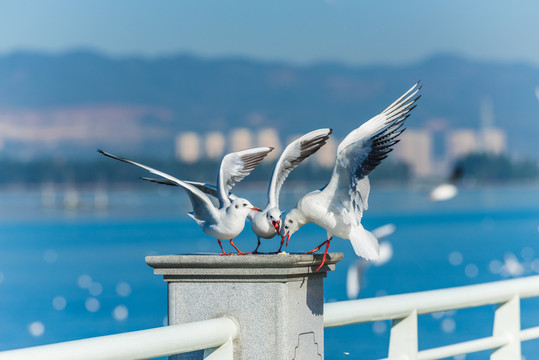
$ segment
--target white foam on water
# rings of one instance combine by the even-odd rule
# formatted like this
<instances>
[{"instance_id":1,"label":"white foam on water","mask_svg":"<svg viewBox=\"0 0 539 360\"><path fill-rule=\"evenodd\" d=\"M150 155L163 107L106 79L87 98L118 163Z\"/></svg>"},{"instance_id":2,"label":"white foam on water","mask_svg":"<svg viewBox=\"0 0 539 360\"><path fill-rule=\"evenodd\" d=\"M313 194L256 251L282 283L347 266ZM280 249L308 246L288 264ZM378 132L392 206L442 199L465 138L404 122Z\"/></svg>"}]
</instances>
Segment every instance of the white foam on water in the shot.
<instances>
[{"instance_id":1,"label":"white foam on water","mask_svg":"<svg viewBox=\"0 0 539 360\"><path fill-rule=\"evenodd\" d=\"M444 317L445 313L446 312L441 311L440 312L436 312L431 314L432 318L439 320L440 319Z\"/></svg>"},{"instance_id":2,"label":"white foam on water","mask_svg":"<svg viewBox=\"0 0 539 360\"><path fill-rule=\"evenodd\" d=\"M124 282L119 282L116 287L116 291L119 296L126 297L130 295L132 290L131 291L131 287L128 283Z\"/></svg>"},{"instance_id":3,"label":"white foam on water","mask_svg":"<svg viewBox=\"0 0 539 360\"><path fill-rule=\"evenodd\" d=\"M506 253L504 257L504 264L503 269L502 271L507 273L509 276L513 276L514 277L522 275L524 271L524 267L522 265L513 253Z\"/></svg>"},{"instance_id":4,"label":"white foam on water","mask_svg":"<svg viewBox=\"0 0 539 360\"><path fill-rule=\"evenodd\" d=\"M100 303L98 299L94 298L88 298L85 302L85 306L88 312L97 312L100 308Z\"/></svg>"},{"instance_id":5,"label":"white foam on water","mask_svg":"<svg viewBox=\"0 0 539 360\"><path fill-rule=\"evenodd\" d=\"M64 296L57 296L53 298L52 302L53 308L59 311L64 310L66 306L67 302Z\"/></svg>"},{"instance_id":6,"label":"white foam on water","mask_svg":"<svg viewBox=\"0 0 539 360\"><path fill-rule=\"evenodd\" d=\"M81 275L80 275L77 281L77 283L80 288L87 289L91 286L93 282L91 277L89 275L85 274Z\"/></svg>"},{"instance_id":7,"label":"white foam on water","mask_svg":"<svg viewBox=\"0 0 539 360\"><path fill-rule=\"evenodd\" d=\"M463 256L460 252L456 251L454 251L450 253L448 259L450 264L454 266L456 266L460 265L463 261Z\"/></svg>"},{"instance_id":8,"label":"white foam on water","mask_svg":"<svg viewBox=\"0 0 539 360\"><path fill-rule=\"evenodd\" d=\"M58 258L58 254L55 250L49 249L45 251L43 255L44 261L50 264L54 263L56 262Z\"/></svg>"},{"instance_id":9,"label":"white foam on water","mask_svg":"<svg viewBox=\"0 0 539 360\"><path fill-rule=\"evenodd\" d=\"M534 249L528 245L521 250L521 255L523 259L527 261L531 261L534 259L535 253Z\"/></svg>"},{"instance_id":10,"label":"white foam on water","mask_svg":"<svg viewBox=\"0 0 539 360\"><path fill-rule=\"evenodd\" d=\"M489 271L493 274L498 274L502 271L503 265L501 261L494 259L495 260L491 260L489 264Z\"/></svg>"},{"instance_id":11,"label":"white foam on water","mask_svg":"<svg viewBox=\"0 0 539 360\"><path fill-rule=\"evenodd\" d=\"M38 337L44 334L45 330L45 327L43 323L39 321L34 321L36 322L33 322L29 325L28 330L31 335L35 337Z\"/></svg>"},{"instance_id":12,"label":"white foam on water","mask_svg":"<svg viewBox=\"0 0 539 360\"><path fill-rule=\"evenodd\" d=\"M534 272L539 273L539 259L534 259L531 263L531 268Z\"/></svg>"},{"instance_id":13,"label":"white foam on water","mask_svg":"<svg viewBox=\"0 0 539 360\"><path fill-rule=\"evenodd\" d=\"M467 264L465 268L465 275L470 278L474 278L478 276L479 272L477 265L473 264Z\"/></svg>"},{"instance_id":14,"label":"white foam on water","mask_svg":"<svg viewBox=\"0 0 539 360\"><path fill-rule=\"evenodd\" d=\"M452 333L455 331L456 327L456 323L454 319L452 318L446 318L442 320L441 327L442 331L446 333Z\"/></svg>"},{"instance_id":15,"label":"white foam on water","mask_svg":"<svg viewBox=\"0 0 539 360\"><path fill-rule=\"evenodd\" d=\"M387 325L385 321L374 321L372 327L373 332L377 334L381 334L385 333L387 329Z\"/></svg>"},{"instance_id":16,"label":"white foam on water","mask_svg":"<svg viewBox=\"0 0 539 360\"><path fill-rule=\"evenodd\" d=\"M128 316L128 308L124 305L119 305L115 307L113 311L113 316L115 320L120 321L126 320Z\"/></svg>"},{"instance_id":17,"label":"white foam on water","mask_svg":"<svg viewBox=\"0 0 539 360\"><path fill-rule=\"evenodd\" d=\"M98 282L93 282L88 289L90 294L93 296L98 296L102 294L103 290L103 289L102 285Z\"/></svg>"}]
</instances>

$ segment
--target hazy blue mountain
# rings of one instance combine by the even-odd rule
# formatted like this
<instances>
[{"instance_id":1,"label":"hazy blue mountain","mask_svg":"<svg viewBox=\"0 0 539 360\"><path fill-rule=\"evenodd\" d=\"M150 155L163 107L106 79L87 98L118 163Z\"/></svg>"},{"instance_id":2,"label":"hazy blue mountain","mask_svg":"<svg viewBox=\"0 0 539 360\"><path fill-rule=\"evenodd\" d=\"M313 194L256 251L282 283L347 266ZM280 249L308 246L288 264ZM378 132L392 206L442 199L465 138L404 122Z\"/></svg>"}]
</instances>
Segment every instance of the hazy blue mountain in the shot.
<instances>
[{"instance_id":1,"label":"hazy blue mountain","mask_svg":"<svg viewBox=\"0 0 539 360\"><path fill-rule=\"evenodd\" d=\"M473 61L449 55L441 55L407 66L377 66L353 67L336 64L321 64L301 66L236 58L222 59L208 59L187 55L153 58L134 57L113 59L86 50L59 55L48 55L32 53L17 53L0 57L0 116L23 112L56 114L55 109L78 109L72 121L77 123L88 111L105 106L120 107L125 120L99 123L100 138L90 130L83 142L78 140L79 150L70 152L76 155L100 144L108 144L114 136L132 151L154 150L172 152L173 137L177 132L189 130L203 132L214 130L226 131L233 127L275 127L287 136L320 127L333 127L337 136L342 136L381 110L419 79L423 85L423 98L408 124L410 128L425 127L433 119L443 118L447 128L478 128L480 103L485 98L490 98L494 104L495 125L507 130L511 152L536 157L537 147L535 138L539 132L539 104L534 91L539 84L539 69L525 64L508 64ZM69 126L69 111L61 116L45 115L39 118L42 125ZM4 139L4 153L16 148L33 147L35 136L21 145L19 140ZM60 141L53 146L50 139L48 149L57 148ZM138 136L130 142L130 133ZM109 118L116 119L112 110ZM104 135L107 131L111 134L109 139ZM122 132L128 123L129 131ZM6 118L0 117L0 125Z\"/></svg>"}]
</instances>

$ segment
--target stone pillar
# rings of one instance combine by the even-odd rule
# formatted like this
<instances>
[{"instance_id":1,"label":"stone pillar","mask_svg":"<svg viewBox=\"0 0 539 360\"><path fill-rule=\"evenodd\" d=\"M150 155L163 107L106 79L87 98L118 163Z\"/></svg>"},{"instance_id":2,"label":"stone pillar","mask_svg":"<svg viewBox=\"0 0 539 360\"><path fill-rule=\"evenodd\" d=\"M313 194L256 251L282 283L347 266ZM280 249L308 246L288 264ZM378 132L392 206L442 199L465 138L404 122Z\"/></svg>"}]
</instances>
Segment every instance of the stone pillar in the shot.
<instances>
[{"instance_id":1,"label":"stone pillar","mask_svg":"<svg viewBox=\"0 0 539 360\"><path fill-rule=\"evenodd\" d=\"M168 285L168 312L169 324L179 324L227 316L236 320L239 325L239 334L234 341L234 360L297 360L302 359L307 360L324 359L323 332L323 279L328 271L334 270L334 264L342 259L343 253L329 253L325 265L317 272L313 272L321 262L322 254L298 255L293 254L233 256L205 255L183 255L147 256L146 263L154 268L154 273L163 276ZM195 360L203 359L203 351L171 356L170 359Z\"/></svg>"}]
</instances>

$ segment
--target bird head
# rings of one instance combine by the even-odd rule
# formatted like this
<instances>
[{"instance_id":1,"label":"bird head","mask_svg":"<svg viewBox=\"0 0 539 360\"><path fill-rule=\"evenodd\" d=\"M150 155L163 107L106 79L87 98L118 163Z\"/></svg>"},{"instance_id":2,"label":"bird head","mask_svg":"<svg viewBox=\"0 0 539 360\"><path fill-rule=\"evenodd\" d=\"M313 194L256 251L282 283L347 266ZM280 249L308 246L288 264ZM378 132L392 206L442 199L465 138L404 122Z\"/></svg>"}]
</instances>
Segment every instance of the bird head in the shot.
<instances>
[{"instance_id":1,"label":"bird head","mask_svg":"<svg viewBox=\"0 0 539 360\"><path fill-rule=\"evenodd\" d=\"M286 246L290 238L299 228L305 224L304 218L301 214L299 210L293 208L286 216L281 226L282 231L283 235L282 234L282 239L286 239Z\"/></svg>"},{"instance_id":2,"label":"bird head","mask_svg":"<svg viewBox=\"0 0 539 360\"><path fill-rule=\"evenodd\" d=\"M232 201L230 206L229 209L230 209L234 212L243 213L247 216L247 213L248 215L250 211L262 211L261 209L251 204L248 200L241 198L237 198Z\"/></svg>"},{"instance_id":3,"label":"bird head","mask_svg":"<svg viewBox=\"0 0 539 360\"><path fill-rule=\"evenodd\" d=\"M281 213L279 209L277 208L271 208L266 214L266 218L268 222L272 224L276 231L280 236L281 232Z\"/></svg>"}]
</instances>

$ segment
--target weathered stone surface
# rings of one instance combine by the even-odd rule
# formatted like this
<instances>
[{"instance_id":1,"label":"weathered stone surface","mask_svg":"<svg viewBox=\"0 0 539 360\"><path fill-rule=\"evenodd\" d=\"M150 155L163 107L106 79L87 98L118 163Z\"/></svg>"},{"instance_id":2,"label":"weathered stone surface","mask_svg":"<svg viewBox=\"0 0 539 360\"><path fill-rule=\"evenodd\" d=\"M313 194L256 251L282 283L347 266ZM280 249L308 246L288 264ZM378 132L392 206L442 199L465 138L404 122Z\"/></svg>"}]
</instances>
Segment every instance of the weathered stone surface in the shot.
<instances>
[{"instance_id":1,"label":"weathered stone surface","mask_svg":"<svg viewBox=\"0 0 539 360\"><path fill-rule=\"evenodd\" d=\"M255 359L262 360L299 359L310 358L311 354L321 354L313 359L323 359L323 279L327 272L334 269L334 264L342 259L342 253L330 253L324 266L318 272L314 272L321 260L322 254L305 255L301 254L233 256L203 255L184 255L152 256L146 257L146 262L153 267L156 274L163 275L168 284L169 312L169 323L174 324L190 322L225 316L233 317L239 323L240 333L234 342L234 351L235 359L242 360ZM172 356L171 359L202 359L202 352Z\"/></svg>"}]
</instances>

